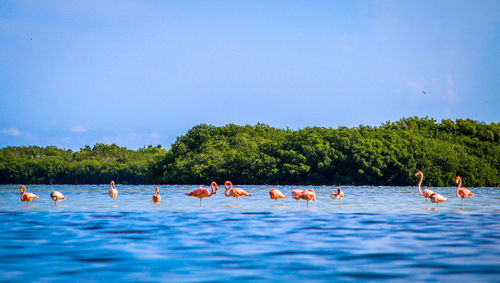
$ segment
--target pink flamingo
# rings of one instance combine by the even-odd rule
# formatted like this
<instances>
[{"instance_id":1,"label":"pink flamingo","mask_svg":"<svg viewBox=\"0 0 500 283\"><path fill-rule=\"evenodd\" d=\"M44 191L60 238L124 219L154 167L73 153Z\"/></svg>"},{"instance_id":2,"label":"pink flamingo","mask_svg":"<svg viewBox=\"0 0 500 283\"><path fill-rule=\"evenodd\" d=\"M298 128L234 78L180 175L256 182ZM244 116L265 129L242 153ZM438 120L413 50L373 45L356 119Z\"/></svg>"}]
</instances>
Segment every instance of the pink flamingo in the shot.
<instances>
[{"instance_id":1,"label":"pink flamingo","mask_svg":"<svg viewBox=\"0 0 500 283\"><path fill-rule=\"evenodd\" d=\"M474 197L474 195L470 190L465 188L461 188L462 182L462 181L461 177L457 176L456 178L456 182L458 185L456 191L456 196L461 198L462 200L462 206L464 209L464 198L470 197Z\"/></svg>"},{"instance_id":2,"label":"pink flamingo","mask_svg":"<svg viewBox=\"0 0 500 283\"><path fill-rule=\"evenodd\" d=\"M331 197L333 199L338 200L342 200L342 199L344 196L344 194L341 188L338 188L337 192L332 192Z\"/></svg>"},{"instance_id":3,"label":"pink flamingo","mask_svg":"<svg viewBox=\"0 0 500 283\"><path fill-rule=\"evenodd\" d=\"M281 191L276 189L277 188L272 188L269 192L270 198L276 200L276 207L277 205L277 200L281 198L286 199L286 197Z\"/></svg>"},{"instance_id":4,"label":"pink flamingo","mask_svg":"<svg viewBox=\"0 0 500 283\"><path fill-rule=\"evenodd\" d=\"M115 202L115 200L116 196L117 198L118 192L115 186L115 182L113 181L111 181L110 186L110 190L109 188L108 194L113 200L113 206Z\"/></svg>"},{"instance_id":5,"label":"pink flamingo","mask_svg":"<svg viewBox=\"0 0 500 283\"><path fill-rule=\"evenodd\" d=\"M418 184L418 193L425 198L426 202L426 207L428 207L428 200L432 194L433 195L435 193L434 191L427 189L423 189L425 190L421 191L421 184L423 180L423 173L420 171L419 171L414 175L415 177L420 175L420 180Z\"/></svg>"},{"instance_id":6,"label":"pink flamingo","mask_svg":"<svg viewBox=\"0 0 500 283\"><path fill-rule=\"evenodd\" d=\"M152 198L154 204L156 207L157 202L158 203L158 205L161 200L161 195L159 195L159 187L156 187L155 189L155 193Z\"/></svg>"},{"instance_id":7,"label":"pink flamingo","mask_svg":"<svg viewBox=\"0 0 500 283\"><path fill-rule=\"evenodd\" d=\"M26 188L23 184L20 189L21 194L21 198L20 198L22 202L27 202L27 206L29 206L29 202L37 198L39 198L39 195L33 194L35 193L26 192Z\"/></svg>"},{"instance_id":8,"label":"pink flamingo","mask_svg":"<svg viewBox=\"0 0 500 283\"><path fill-rule=\"evenodd\" d=\"M68 198L64 196L61 192L57 191L53 191L51 194L51 197L54 202L55 200L55 206L57 206L57 202L60 201L65 200Z\"/></svg>"},{"instance_id":9,"label":"pink flamingo","mask_svg":"<svg viewBox=\"0 0 500 283\"><path fill-rule=\"evenodd\" d=\"M436 203L437 205L436 210L438 207L440 202L444 202L448 201L448 199L441 195L437 193L434 193L429 197L432 203Z\"/></svg>"},{"instance_id":10,"label":"pink flamingo","mask_svg":"<svg viewBox=\"0 0 500 283\"><path fill-rule=\"evenodd\" d=\"M297 207L299 206L298 203L301 198L302 198L302 194L304 193L304 190L296 189L292 191L292 198L294 198L297 202Z\"/></svg>"},{"instance_id":11,"label":"pink flamingo","mask_svg":"<svg viewBox=\"0 0 500 283\"><path fill-rule=\"evenodd\" d=\"M301 197L302 199L306 200L306 207L308 207L308 202L312 200L315 201L316 199L316 193L311 189L304 191Z\"/></svg>"},{"instance_id":12,"label":"pink flamingo","mask_svg":"<svg viewBox=\"0 0 500 283\"><path fill-rule=\"evenodd\" d=\"M193 196L199 198L200 202L200 208L201 206L201 202L203 198L210 197L218 192L219 188L216 182L212 181L210 186L211 188L211 192L209 193L207 188L200 187L196 189L189 193L184 194L187 196ZM214 186L215 188L215 193L214 190Z\"/></svg>"},{"instance_id":13,"label":"pink flamingo","mask_svg":"<svg viewBox=\"0 0 500 283\"><path fill-rule=\"evenodd\" d=\"M225 195L227 197L236 197L237 201L237 205L235 206L239 207L238 202L239 197L244 196L252 196L251 194L240 188L236 187L233 188L232 186L233 186L231 182L230 181L226 181L225 184L225 190L226 188Z\"/></svg>"}]
</instances>

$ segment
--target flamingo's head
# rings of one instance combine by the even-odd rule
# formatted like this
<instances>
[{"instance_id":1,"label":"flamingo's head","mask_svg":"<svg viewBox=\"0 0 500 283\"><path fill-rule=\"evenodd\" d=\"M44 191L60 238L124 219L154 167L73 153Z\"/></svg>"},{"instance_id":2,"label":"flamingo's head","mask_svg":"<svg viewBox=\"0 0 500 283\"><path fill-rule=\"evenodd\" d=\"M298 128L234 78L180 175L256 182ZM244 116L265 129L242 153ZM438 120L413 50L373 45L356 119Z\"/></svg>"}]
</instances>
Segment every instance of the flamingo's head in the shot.
<instances>
[{"instance_id":1,"label":"flamingo's head","mask_svg":"<svg viewBox=\"0 0 500 283\"><path fill-rule=\"evenodd\" d=\"M224 185L226 190L228 190L231 186L232 188L232 183L229 181L225 181Z\"/></svg>"},{"instance_id":2,"label":"flamingo's head","mask_svg":"<svg viewBox=\"0 0 500 283\"><path fill-rule=\"evenodd\" d=\"M423 174L422 173L420 170L416 173L415 173L414 177L415 175L415 177Z\"/></svg>"},{"instance_id":3,"label":"flamingo's head","mask_svg":"<svg viewBox=\"0 0 500 283\"><path fill-rule=\"evenodd\" d=\"M26 188L23 184L20 188L20 192L23 193L23 189L25 192Z\"/></svg>"},{"instance_id":4,"label":"flamingo's head","mask_svg":"<svg viewBox=\"0 0 500 283\"><path fill-rule=\"evenodd\" d=\"M112 180L110 184L113 186L115 185L115 181Z\"/></svg>"},{"instance_id":5,"label":"flamingo's head","mask_svg":"<svg viewBox=\"0 0 500 283\"><path fill-rule=\"evenodd\" d=\"M338 193L341 193L342 191L342 189L340 188L338 188Z\"/></svg>"},{"instance_id":6,"label":"flamingo's head","mask_svg":"<svg viewBox=\"0 0 500 283\"><path fill-rule=\"evenodd\" d=\"M457 175L455 183L456 181L457 185L461 179L462 178L458 176Z\"/></svg>"},{"instance_id":7,"label":"flamingo's head","mask_svg":"<svg viewBox=\"0 0 500 283\"><path fill-rule=\"evenodd\" d=\"M159 192L159 187L156 187L155 189L155 193L158 194Z\"/></svg>"}]
</instances>

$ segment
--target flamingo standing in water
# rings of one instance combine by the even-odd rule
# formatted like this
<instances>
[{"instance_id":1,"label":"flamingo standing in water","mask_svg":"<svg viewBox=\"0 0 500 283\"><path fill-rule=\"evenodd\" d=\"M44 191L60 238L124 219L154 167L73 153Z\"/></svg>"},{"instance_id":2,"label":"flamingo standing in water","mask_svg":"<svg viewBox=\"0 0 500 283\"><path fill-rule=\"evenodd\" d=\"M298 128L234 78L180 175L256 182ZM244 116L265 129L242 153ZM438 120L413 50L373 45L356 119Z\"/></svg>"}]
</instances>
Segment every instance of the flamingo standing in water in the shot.
<instances>
[{"instance_id":1,"label":"flamingo standing in water","mask_svg":"<svg viewBox=\"0 0 500 283\"><path fill-rule=\"evenodd\" d=\"M189 193L184 194L187 196L193 196L199 198L200 202L200 208L201 206L201 202L203 198L210 197L218 192L219 188L216 182L212 181L210 186L211 190L211 192L209 193L207 188L200 187L196 189ZM215 190L214 192L214 188L215 186Z\"/></svg>"},{"instance_id":2,"label":"flamingo standing in water","mask_svg":"<svg viewBox=\"0 0 500 283\"><path fill-rule=\"evenodd\" d=\"M426 207L428 207L428 199L430 199L432 203L436 203L438 208L440 202L444 202L449 200L448 199L441 195L433 191L428 189L423 189L425 190L421 191L421 184L423 180L423 173L419 170L415 175L415 176L419 176L420 174L420 180L418 184L418 191L420 195L425 197L426 201Z\"/></svg>"},{"instance_id":3,"label":"flamingo standing in water","mask_svg":"<svg viewBox=\"0 0 500 283\"><path fill-rule=\"evenodd\" d=\"M448 199L441 195L437 193L434 193L429 197L432 203L436 203L437 205L436 210L438 207L440 202L444 202L449 200Z\"/></svg>"},{"instance_id":4,"label":"flamingo standing in water","mask_svg":"<svg viewBox=\"0 0 500 283\"><path fill-rule=\"evenodd\" d=\"M152 198L154 205L157 206L155 205L161 201L161 195L159 195L159 187L156 187L155 189L155 193Z\"/></svg>"},{"instance_id":5,"label":"flamingo standing in water","mask_svg":"<svg viewBox=\"0 0 500 283\"><path fill-rule=\"evenodd\" d=\"M238 202L239 197L244 196L252 196L251 194L240 188L236 187L232 188L232 184L230 181L226 181L225 184L225 190L226 188L225 195L227 197L236 197L237 201L237 205L235 206L239 207Z\"/></svg>"},{"instance_id":6,"label":"flamingo standing in water","mask_svg":"<svg viewBox=\"0 0 500 283\"><path fill-rule=\"evenodd\" d=\"M117 198L118 192L115 186L115 182L113 181L111 181L110 186L110 190L109 188L108 194L113 200L113 206L115 202L115 200L116 196Z\"/></svg>"},{"instance_id":7,"label":"flamingo standing in water","mask_svg":"<svg viewBox=\"0 0 500 283\"><path fill-rule=\"evenodd\" d=\"M39 197L40 196L33 193L26 193L26 188L23 184L20 189L21 194L21 198L20 198L22 202L27 202L27 206L29 206L29 202Z\"/></svg>"},{"instance_id":8,"label":"flamingo standing in water","mask_svg":"<svg viewBox=\"0 0 500 283\"><path fill-rule=\"evenodd\" d=\"M464 198L470 197L474 197L474 195L470 190L465 188L461 188L462 182L462 181L461 177L457 176L456 179L456 183L458 184L456 192L456 196L461 198L462 200L462 206L464 209Z\"/></svg>"},{"instance_id":9,"label":"flamingo standing in water","mask_svg":"<svg viewBox=\"0 0 500 283\"><path fill-rule=\"evenodd\" d=\"M308 202L312 200L315 201L316 199L316 193L311 189L303 191L303 192L301 196L302 199L306 200L306 207L308 207Z\"/></svg>"},{"instance_id":10,"label":"flamingo standing in water","mask_svg":"<svg viewBox=\"0 0 500 283\"><path fill-rule=\"evenodd\" d=\"M285 195L280 191L275 188L272 188L269 192L270 198L276 200L276 208L277 206L277 200L281 198L286 199L286 195Z\"/></svg>"},{"instance_id":11,"label":"flamingo standing in water","mask_svg":"<svg viewBox=\"0 0 500 283\"><path fill-rule=\"evenodd\" d=\"M331 197L333 199L338 200L342 200L342 199L344 196L344 194L341 188L338 188L337 192L332 192Z\"/></svg>"},{"instance_id":12,"label":"flamingo standing in water","mask_svg":"<svg viewBox=\"0 0 500 283\"><path fill-rule=\"evenodd\" d=\"M418 184L418 193L425 198L426 202L426 207L428 207L428 200L432 194L433 195L435 193L434 191L427 189L423 189L425 190L421 191L421 184L423 180L423 173L420 171L418 171L414 176L416 177L420 175L420 180Z\"/></svg>"},{"instance_id":13,"label":"flamingo standing in water","mask_svg":"<svg viewBox=\"0 0 500 283\"><path fill-rule=\"evenodd\" d=\"M51 196L52 200L55 202L55 206L57 206L57 202L60 201L65 200L68 198L64 196L61 192L57 191L52 191Z\"/></svg>"},{"instance_id":14,"label":"flamingo standing in water","mask_svg":"<svg viewBox=\"0 0 500 283\"><path fill-rule=\"evenodd\" d=\"M304 190L296 189L292 191L292 198L294 198L297 202L297 206L298 208L298 203L301 198L302 198L302 194L304 193Z\"/></svg>"}]
</instances>

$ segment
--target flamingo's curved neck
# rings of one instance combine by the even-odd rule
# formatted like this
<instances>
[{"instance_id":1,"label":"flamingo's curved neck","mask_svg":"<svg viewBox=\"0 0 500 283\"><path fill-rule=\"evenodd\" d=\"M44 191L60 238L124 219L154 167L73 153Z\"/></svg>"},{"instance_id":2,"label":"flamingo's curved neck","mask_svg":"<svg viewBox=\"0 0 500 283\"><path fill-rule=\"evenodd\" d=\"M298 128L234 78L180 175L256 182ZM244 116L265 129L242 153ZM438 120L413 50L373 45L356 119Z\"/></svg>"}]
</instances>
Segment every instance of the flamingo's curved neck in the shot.
<instances>
[{"instance_id":1,"label":"flamingo's curved neck","mask_svg":"<svg viewBox=\"0 0 500 283\"><path fill-rule=\"evenodd\" d=\"M211 186L211 193L209 195L210 198L214 193L214 185L217 189L218 191L218 185L214 182L212 182L210 188Z\"/></svg>"},{"instance_id":2,"label":"flamingo's curved neck","mask_svg":"<svg viewBox=\"0 0 500 283\"><path fill-rule=\"evenodd\" d=\"M22 195L24 195L26 191L26 188L24 187L22 187L21 190L20 189Z\"/></svg>"},{"instance_id":3,"label":"flamingo's curved neck","mask_svg":"<svg viewBox=\"0 0 500 283\"><path fill-rule=\"evenodd\" d=\"M418 191L421 196L423 196L423 194L421 190L421 185L423 181L423 173L418 174L420 175L420 180L418 184Z\"/></svg>"},{"instance_id":4,"label":"flamingo's curved neck","mask_svg":"<svg viewBox=\"0 0 500 283\"><path fill-rule=\"evenodd\" d=\"M155 192L156 195L160 194L159 193L159 189L160 188L156 187Z\"/></svg>"},{"instance_id":5,"label":"flamingo's curved neck","mask_svg":"<svg viewBox=\"0 0 500 283\"><path fill-rule=\"evenodd\" d=\"M230 197L232 195L228 194L228 191L232 188L232 184L233 183L229 182L229 188L226 183L225 185L225 189L226 189L225 193L224 193L226 197Z\"/></svg>"},{"instance_id":6,"label":"flamingo's curved neck","mask_svg":"<svg viewBox=\"0 0 500 283\"><path fill-rule=\"evenodd\" d=\"M458 193L462 184L462 182L461 178L458 178L458 185L456 191L456 196L459 197L460 197L459 193Z\"/></svg>"}]
</instances>

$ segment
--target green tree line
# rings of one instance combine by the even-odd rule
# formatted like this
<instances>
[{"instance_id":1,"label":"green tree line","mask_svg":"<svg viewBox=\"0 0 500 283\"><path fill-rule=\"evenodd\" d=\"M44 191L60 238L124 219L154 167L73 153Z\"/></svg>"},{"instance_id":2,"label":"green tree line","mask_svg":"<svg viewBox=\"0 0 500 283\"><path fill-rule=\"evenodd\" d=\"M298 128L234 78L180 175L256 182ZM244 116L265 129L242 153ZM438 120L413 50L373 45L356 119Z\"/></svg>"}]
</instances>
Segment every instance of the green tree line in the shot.
<instances>
[{"instance_id":1,"label":"green tree line","mask_svg":"<svg viewBox=\"0 0 500 283\"><path fill-rule=\"evenodd\" d=\"M135 151L113 145L96 144L93 148L86 147L77 152L49 147L5 147L0 152L0 179L2 183L72 183L76 184L91 183L106 183L113 179L121 183L194 184L206 184L212 181L222 182L228 179L240 184L294 184L317 185L414 185L416 181L414 174L418 169L425 173L425 186L454 186L455 176L460 175L467 186L500 186L500 123L487 124L467 119L437 121L430 118L409 117L395 122L387 122L378 127L360 126L352 128L342 127L337 128L311 127L298 130L280 129L263 124L240 126L232 124L220 127L203 124L194 127L175 141L170 150L150 146Z\"/></svg>"},{"instance_id":2,"label":"green tree line","mask_svg":"<svg viewBox=\"0 0 500 283\"><path fill-rule=\"evenodd\" d=\"M143 184L148 182L145 177L148 167L155 157L164 155L167 151L159 146L155 147L151 146L134 151L115 145L109 145L98 143L92 147L86 146L77 152L57 148L52 146L46 147L31 146L11 147L6 147L0 150L0 183L7 184L99 184L108 183L113 179L125 184Z\"/></svg>"}]
</instances>

